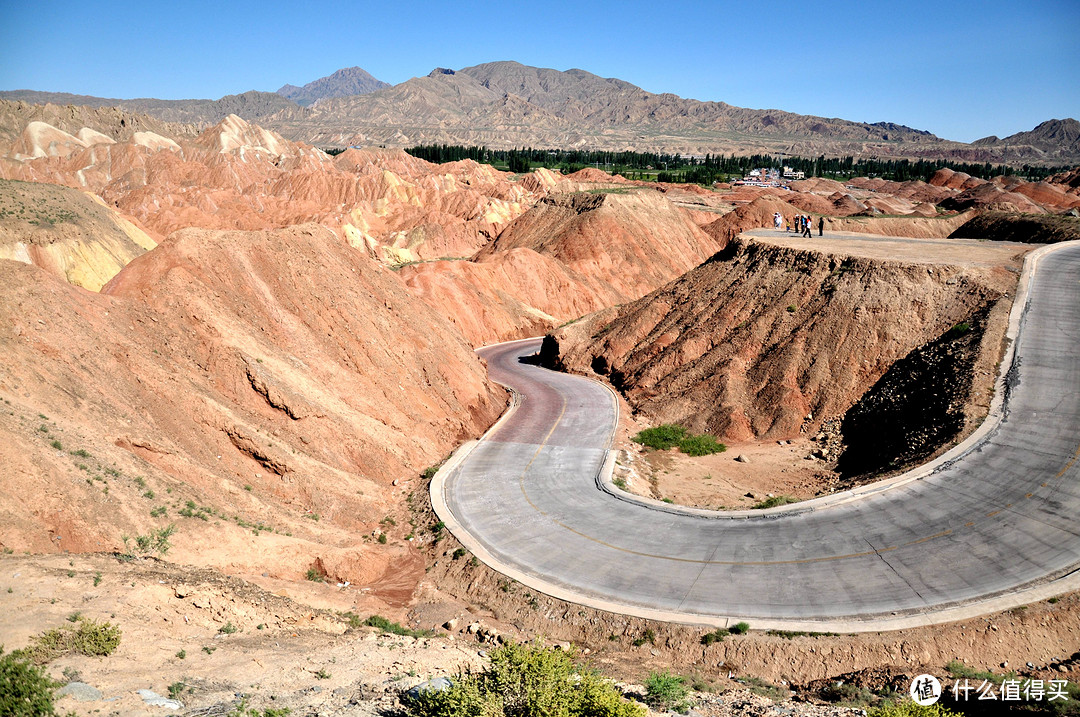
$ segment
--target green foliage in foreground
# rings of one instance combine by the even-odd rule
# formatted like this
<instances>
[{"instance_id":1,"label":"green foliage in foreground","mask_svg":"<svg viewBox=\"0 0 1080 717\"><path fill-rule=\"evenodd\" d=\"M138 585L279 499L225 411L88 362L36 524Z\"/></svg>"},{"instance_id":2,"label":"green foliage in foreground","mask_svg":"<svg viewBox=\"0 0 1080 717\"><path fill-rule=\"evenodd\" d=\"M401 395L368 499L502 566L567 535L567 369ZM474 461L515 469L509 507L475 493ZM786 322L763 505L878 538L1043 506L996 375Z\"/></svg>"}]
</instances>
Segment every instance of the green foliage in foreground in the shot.
<instances>
[{"instance_id":1,"label":"green foliage in foreground","mask_svg":"<svg viewBox=\"0 0 1080 717\"><path fill-rule=\"evenodd\" d=\"M726 445L718 441L715 437L706 434L698 435L690 434L684 427L673 424L664 424L659 426L643 430L632 437L633 441L657 450L666 450L677 446L684 454L692 456L703 456L726 451Z\"/></svg>"},{"instance_id":2,"label":"green foliage in foreground","mask_svg":"<svg viewBox=\"0 0 1080 717\"><path fill-rule=\"evenodd\" d=\"M17 652L4 654L0 646L0 717L31 717L56 715L54 703L54 689L59 685L48 677L43 669L35 666L24 656Z\"/></svg>"},{"instance_id":3,"label":"green foliage in foreground","mask_svg":"<svg viewBox=\"0 0 1080 717\"><path fill-rule=\"evenodd\" d=\"M922 706L910 701L886 704L879 707L870 708L867 713L868 717L962 717L961 713L943 707L940 703L929 706Z\"/></svg>"},{"instance_id":4,"label":"green foliage in foreground","mask_svg":"<svg viewBox=\"0 0 1080 717\"><path fill-rule=\"evenodd\" d=\"M103 623L77 616L76 621L77 627L67 625L50 630L35 638L32 645L18 652L19 656L24 657L36 665L41 665L59 657L73 653L89 656L108 656L118 647L121 637L121 630L107 621Z\"/></svg>"},{"instance_id":5,"label":"green foliage in foreground","mask_svg":"<svg viewBox=\"0 0 1080 717\"><path fill-rule=\"evenodd\" d=\"M508 644L490 652L491 665L478 673L467 672L458 676L450 689L440 692L428 691L409 703L410 713L416 717L498 717L504 715L516 717L644 717L646 711L642 706L626 701L609 681L593 672L578 668L566 653L539 645Z\"/></svg>"}]
</instances>

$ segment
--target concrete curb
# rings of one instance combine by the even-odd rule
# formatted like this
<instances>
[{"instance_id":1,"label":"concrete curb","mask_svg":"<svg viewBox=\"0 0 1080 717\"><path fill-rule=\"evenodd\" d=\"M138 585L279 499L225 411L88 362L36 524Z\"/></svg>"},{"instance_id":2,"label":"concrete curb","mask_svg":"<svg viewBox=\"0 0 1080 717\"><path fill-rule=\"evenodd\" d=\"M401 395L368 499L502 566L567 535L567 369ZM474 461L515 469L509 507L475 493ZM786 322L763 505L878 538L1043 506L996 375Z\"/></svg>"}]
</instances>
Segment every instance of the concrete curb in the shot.
<instances>
[{"instance_id":1,"label":"concrete curb","mask_svg":"<svg viewBox=\"0 0 1080 717\"><path fill-rule=\"evenodd\" d=\"M458 522L445 499L446 482L474 448L511 416L524 399L508 387L512 396L510 408L478 441L469 441L457 449L431 480L430 493L434 510L453 535L480 560L493 569L535 590L554 598L608 612L658 621L712 627L728 627L739 621L752 621L751 628L815 632L857 633L900 630L947 623L1014 608L1080 589L1080 570L1072 570L1002 594L991 595L957 604L938 606L928 610L901 614L853 616L847 618L814 620L713 615L659 610L642 605L612 602L548 581L545 577L526 572L493 555ZM1022 329L1038 262L1048 254L1066 247L1080 245L1079 240L1045 246L1031 253L1025 259L1006 333L1008 346L1002 360L990 409L982 424L963 442L933 461L894 478L841 493L800 503L795 507L783 506L769 510L720 512L682 507L628 494L611 483L616 453L610 446L618 425L618 401L610 387L603 384L615 400L616 416L609 442L608 455L596 477L597 487L615 498L655 510L713 519L768 519L828 508L889 490L929 476L974 450L996 430L1007 411L1008 378L1014 365L1016 339ZM491 346L537 340L530 338L495 344Z\"/></svg>"}]
</instances>

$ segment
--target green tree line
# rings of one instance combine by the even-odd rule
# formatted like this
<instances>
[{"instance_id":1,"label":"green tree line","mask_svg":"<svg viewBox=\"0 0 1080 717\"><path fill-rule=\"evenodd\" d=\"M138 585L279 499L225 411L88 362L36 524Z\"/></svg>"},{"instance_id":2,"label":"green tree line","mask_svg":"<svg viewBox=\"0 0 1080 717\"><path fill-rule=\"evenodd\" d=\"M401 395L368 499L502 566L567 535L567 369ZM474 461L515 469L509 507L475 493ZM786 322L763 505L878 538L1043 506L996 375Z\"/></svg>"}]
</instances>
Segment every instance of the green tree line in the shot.
<instances>
[{"instance_id":1,"label":"green tree line","mask_svg":"<svg viewBox=\"0 0 1080 717\"><path fill-rule=\"evenodd\" d=\"M1068 170L1068 166L1054 167L958 162L946 160L917 160L818 156L814 158L763 154L743 155L707 154L703 157L648 152L542 149L527 147L508 150L498 150L477 146L430 144L406 148L409 154L434 163L441 163L470 159L477 162L506 167L513 172L527 172L534 168L544 167L570 173L588 166L595 166L630 178L675 183L709 184L743 176L754 168L787 166L810 177L823 177L843 180L858 176L877 177L894 181L927 180L939 169L946 168L984 179L1002 175L1015 175L1032 182Z\"/></svg>"}]
</instances>

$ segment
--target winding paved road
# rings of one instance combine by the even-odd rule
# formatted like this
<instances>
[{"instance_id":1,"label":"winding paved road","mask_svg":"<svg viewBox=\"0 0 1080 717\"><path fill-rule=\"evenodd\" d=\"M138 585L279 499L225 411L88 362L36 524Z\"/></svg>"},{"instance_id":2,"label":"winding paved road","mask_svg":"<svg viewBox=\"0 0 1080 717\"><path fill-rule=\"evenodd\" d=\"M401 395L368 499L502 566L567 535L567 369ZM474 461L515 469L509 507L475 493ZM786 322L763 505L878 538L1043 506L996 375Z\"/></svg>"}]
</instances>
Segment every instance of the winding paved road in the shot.
<instances>
[{"instance_id":1,"label":"winding paved road","mask_svg":"<svg viewBox=\"0 0 1080 717\"><path fill-rule=\"evenodd\" d=\"M598 607L649 617L715 625L746 618L754 626L819 624L856 630L956 619L958 605L969 613L1000 608L1002 596L1039 584L1043 596L1075 586L1080 557L1080 246L1066 247L1043 256L1030 283L1026 312L1013 310L1019 330L1002 419L965 444L965 454L887 489L843 501L814 501L785 511L748 517L682 512L619 499L598 488L617 418L617 407L608 389L588 379L553 372L518 361L538 348L539 338L481 349L492 378L514 389L520 403L479 442L464 447L432 483L435 508L463 543L494 567L545 593Z\"/></svg>"}]
</instances>

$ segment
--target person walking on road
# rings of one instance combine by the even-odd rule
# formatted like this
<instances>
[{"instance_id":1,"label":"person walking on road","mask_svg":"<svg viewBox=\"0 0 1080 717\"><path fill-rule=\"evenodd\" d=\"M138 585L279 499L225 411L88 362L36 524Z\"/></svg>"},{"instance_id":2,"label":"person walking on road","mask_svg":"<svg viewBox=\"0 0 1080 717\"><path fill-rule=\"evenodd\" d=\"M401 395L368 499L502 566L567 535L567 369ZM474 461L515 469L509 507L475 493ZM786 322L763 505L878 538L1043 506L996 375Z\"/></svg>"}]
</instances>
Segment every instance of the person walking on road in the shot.
<instances>
[{"instance_id":1,"label":"person walking on road","mask_svg":"<svg viewBox=\"0 0 1080 717\"><path fill-rule=\"evenodd\" d=\"M806 238L810 238L812 236L812 232L811 228L812 224L811 216L807 215L803 217L803 232L802 236Z\"/></svg>"},{"instance_id":2,"label":"person walking on road","mask_svg":"<svg viewBox=\"0 0 1080 717\"><path fill-rule=\"evenodd\" d=\"M818 223L818 227L819 237L823 237L824 218L823 216L819 218Z\"/></svg>"}]
</instances>

